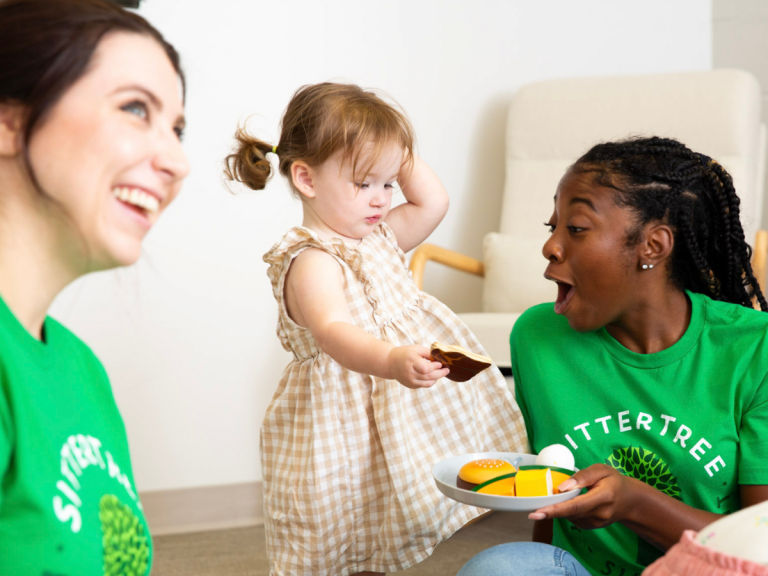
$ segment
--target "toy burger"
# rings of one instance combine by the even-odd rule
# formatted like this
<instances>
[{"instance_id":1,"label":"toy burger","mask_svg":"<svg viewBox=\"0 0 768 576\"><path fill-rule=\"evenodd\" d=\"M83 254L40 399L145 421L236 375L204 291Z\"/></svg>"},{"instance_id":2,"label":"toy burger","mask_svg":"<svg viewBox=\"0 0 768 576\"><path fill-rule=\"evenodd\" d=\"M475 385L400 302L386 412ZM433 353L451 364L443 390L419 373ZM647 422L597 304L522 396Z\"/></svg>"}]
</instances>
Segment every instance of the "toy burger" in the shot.
<instances>
[{"instance_id":1,"label":"toy burger","mask_svg":"<svg viewBox=\"0 0 768 576\"><path fill-rule=\"evenodd\" d=\"M498 459L482 459L469 462L460 469L457 480L457 487L467 490L473 490L479 485L483 485L502 476L514 476L517 470L511 463Z\"/></svg>"},{"instance_id":2,"label":"toy burger","mask_svg":"<svg viewBox=\"0 0 768 576\"><path fill-rule=\"evenodd\" d=\"M518 469L508 462L498 459L487 459L471 461L460 468L456 487L484 494L519 497L548 496L561 493L556 487L574 474L574 459L568 448L562 445L551 445L541 451L534 465L522 466ZM555 462L562 466L554 466Z\"/></svg>"}]
</instances>

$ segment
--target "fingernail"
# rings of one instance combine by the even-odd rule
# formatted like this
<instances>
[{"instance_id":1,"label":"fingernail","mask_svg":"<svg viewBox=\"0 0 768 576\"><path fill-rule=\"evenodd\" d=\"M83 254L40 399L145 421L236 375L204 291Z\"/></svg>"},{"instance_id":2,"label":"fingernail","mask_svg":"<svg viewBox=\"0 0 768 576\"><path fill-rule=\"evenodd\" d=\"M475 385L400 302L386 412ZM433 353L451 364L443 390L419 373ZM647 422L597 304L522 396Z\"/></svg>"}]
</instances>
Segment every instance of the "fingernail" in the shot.
<instances>
[{"instance_id":1,"label":"fingernail","mask_svg":"<svg viewBox=\"0 0 768 576\"><path fill-rule=\"evenodd\" d=\"M575 487L576 485L576 481L571 478L568 479L563 482L558 486L558 490L562 492L567 491Z\"/></svg>"},{"instance_id":2,"label":"fingernail","mask_svg":"<svg viewBox=\"0 0 768 576\"><path fill-rule=\"evenodd\" d=\"M546 518L546 514L542 513L535 512L529 514L528 518L532 520L542 520Z\"/></svg>"}]
</instances>

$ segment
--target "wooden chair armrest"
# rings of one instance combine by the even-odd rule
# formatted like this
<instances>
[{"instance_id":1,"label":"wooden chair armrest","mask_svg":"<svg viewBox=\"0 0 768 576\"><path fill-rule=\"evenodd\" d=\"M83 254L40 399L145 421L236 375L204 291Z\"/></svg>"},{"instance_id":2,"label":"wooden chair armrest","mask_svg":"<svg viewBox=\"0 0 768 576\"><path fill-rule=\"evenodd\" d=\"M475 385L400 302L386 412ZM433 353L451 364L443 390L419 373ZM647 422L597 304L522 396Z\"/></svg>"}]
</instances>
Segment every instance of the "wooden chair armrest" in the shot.
<instances>
[{"instance_id":1,"label":"wooden chair armrest","mask_svg":"<svg viewBox=\"0 0 768 576\"><path fill-rule=\"evenodd\" d=\"M427 243L419 246L414 252L410 262L409 268L412 272L414 281L419 289L422 289L424 269L427 261L431 260L459 270L484 277L484 264L479 260L451 250Z\"/></svg>"},{"instance_id":2,"label":"wooden chair armrest","mask_svg":"<svg viewBox=\"0 0 768 576\"><path fill-rule=\"evenodd\" d=\"M484 264L479 260L454 251L431 244L426 243L419 246L414 252L409 265L414 281L419 289L422 290L424 269L427 261L432 260L456 269L484 277ZM759 230L756 235L752 258L752 265L753 273L765 294L768 269L768 230Z\"/></svg>"},{"instance_id":3,"label":"wooden chair armrest","mask_svg":"<svg viewBox=\"0 0 768 576\"><path fill-rule=\"evenodd\" d=\"M766 289L766 275L768 272L768 231L764 230L759 230L756 235L755 242L753 247L752 264L753 273L759 284L764 294Z\"/></svg>"}]
</instances>

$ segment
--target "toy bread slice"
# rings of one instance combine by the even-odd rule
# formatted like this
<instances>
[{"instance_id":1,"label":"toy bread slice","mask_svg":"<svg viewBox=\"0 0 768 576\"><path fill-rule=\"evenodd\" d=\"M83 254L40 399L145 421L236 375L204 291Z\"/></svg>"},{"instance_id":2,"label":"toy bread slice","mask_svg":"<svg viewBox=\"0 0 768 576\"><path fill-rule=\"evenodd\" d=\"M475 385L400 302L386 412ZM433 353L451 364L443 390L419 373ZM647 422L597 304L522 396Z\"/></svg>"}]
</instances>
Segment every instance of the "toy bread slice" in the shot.
<instances>
[{"instance_id":1,"label":"toy bread slice","mask_svg":"<svg viewBox=\"0 0 768 576\"><path fill-rule=\"evenodd\" d=\"M505 496L515 496L515 479L516 473L511 473L495 478L475 487L473 491L478 493Z\"/></svg>"},{"instance_id":2,"label":"toy bread slice","mask_svg":"<svg viewBox=\"0 0 768 576\"><path fill-rule=\"evenodd\" d=\"M433 360L442 364L450 369L450 373L446 377L451 380L458 382L463 382L469 380L483 370L492 365L492 359L489 357L473 353L459 346L453 345L447 345L436 342L431 345L431 355Z\"/></svg>"},{"instance_id":3,"label":"toy bread slice","mask_svg":"<svg viewBox=\"0 0 768 576\"><path fill-rule=\"evenodd\" d=\"M533 465L520 466L520 472L529 472L537 470L541 472L548 469L551 473L551 477L553 492L553 494L559 494L561 493L558 487L564 481L571 477L574 473L572 470L551 466Z\"/></svg>"},{"instance_id":4,"label":"toy bread slice","mask_svg":"<svg viewBox=\"0 0 768 576\"><path fill-rule=\"evenodd\" d=\"M550 468L538 469L521 469L516 476L515 491L516 496L523 497L546 496L553 495L553 484L551 472Z\"/></svg>"},{"instance_id":5,"label":"toy bread slice","mask_svg":"<svg viewBox=\"0 0 768 576\"><path fill-rule=\"evenodd\" d=\"M559 485L566 480L572 476L569 474L565 474L554 469L552 469L552 479L554 491L555 494L559 494L562 492L558 488Z\"/></svg>"}]
</instances>

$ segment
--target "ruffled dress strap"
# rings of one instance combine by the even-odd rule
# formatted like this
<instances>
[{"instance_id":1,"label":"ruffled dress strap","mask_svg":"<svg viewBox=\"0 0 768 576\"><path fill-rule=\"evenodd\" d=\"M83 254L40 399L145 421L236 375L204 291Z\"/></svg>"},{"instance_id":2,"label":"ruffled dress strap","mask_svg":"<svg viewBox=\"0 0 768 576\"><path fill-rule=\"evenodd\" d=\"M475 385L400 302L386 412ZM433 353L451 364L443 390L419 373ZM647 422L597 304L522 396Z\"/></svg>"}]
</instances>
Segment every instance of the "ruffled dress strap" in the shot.
<instances>
[{"instance_id":1,"label":"ruffled dress strap","mask_svg":"<svg viewBox=\"0 0 768 576\"><path fill-rule=\"evenodd\" d=\"M387 243L397 256L404 268L408 269L408 262L405 254L398 244L396 236L394 232L386 222L381 222L373 234L378 234L383 237L383 240ZM412 273L408 270L408 275L412 278Z\"/></svg>"},{"instance_id":2,"label":"ruffled dress strap","mask_svg":"<svg viewBox=\"0 0 768 576\"><path fill-rule=\"evenodd\" d=\"M285 279L293 259L306 249L313 248L322 250L329 254L342 264L349 268L361 285L366 298L372 307L374 314L378 316L378 301L372 278L368 271L364 256L356 246L349 245L339 238L324 240L318 237L316 233L302 226L291 228L262 258L269 266L267 273L271 282L274 296L278 304L279 318L277 334L285 349L296 353L295 346L291 346L290 332L301 331L310 332L306 328L299 326L289 317L284 300Z\"/></svg>"}]
</instances>

